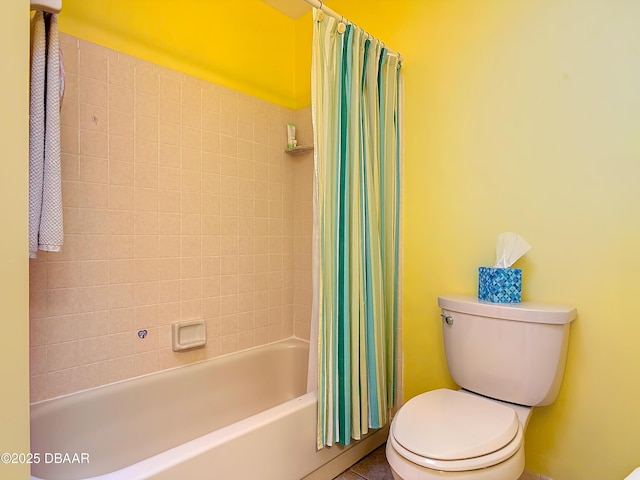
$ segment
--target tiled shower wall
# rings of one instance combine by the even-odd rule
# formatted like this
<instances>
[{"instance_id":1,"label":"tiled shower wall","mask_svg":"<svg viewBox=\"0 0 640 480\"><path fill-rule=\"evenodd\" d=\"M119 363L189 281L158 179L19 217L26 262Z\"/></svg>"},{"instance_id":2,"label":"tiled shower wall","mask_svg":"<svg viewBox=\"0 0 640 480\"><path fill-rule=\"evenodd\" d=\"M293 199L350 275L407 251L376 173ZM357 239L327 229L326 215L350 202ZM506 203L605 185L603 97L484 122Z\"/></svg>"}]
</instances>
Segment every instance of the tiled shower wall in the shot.
<instances>
[{"instance_id":1,"label":"tiled shower wall","mask_svg":"<svg viewBox=\"0 0 640 480\"><path fill-rule=\"evenodd\" d=\"M299 143L311 143L310 109L294 111L63 34L61 40L66 70L66 89L62 112L62 147L65 241L62 253L40 253L30 268L31 398L32 402L256 346L294 335L308 339L311 296L311 197L312 153L293 158L284 153L287 121L297 122ZM207 319L207 347L177 354L171 350L170 324L176 320Z\"/></svg>"}]
</instances>

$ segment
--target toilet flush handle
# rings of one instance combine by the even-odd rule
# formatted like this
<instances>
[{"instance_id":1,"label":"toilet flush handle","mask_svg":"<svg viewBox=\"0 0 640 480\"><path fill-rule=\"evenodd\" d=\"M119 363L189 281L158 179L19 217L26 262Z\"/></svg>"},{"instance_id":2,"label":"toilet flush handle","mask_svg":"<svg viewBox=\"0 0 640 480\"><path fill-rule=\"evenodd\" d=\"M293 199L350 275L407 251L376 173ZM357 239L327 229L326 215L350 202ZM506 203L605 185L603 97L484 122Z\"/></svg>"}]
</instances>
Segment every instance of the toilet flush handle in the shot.
<instances>
[{"instance_id":1,"label":"toilet flush handle","mask_svg":"<svg viewBox=\"0 0 640 480\"><path fill-rule=\"evenodd\" d=\"M453 325L453 317L445 314L443 313L441 313L441 317L445 322L448 325Z\"/></svg>"}]
</instances>

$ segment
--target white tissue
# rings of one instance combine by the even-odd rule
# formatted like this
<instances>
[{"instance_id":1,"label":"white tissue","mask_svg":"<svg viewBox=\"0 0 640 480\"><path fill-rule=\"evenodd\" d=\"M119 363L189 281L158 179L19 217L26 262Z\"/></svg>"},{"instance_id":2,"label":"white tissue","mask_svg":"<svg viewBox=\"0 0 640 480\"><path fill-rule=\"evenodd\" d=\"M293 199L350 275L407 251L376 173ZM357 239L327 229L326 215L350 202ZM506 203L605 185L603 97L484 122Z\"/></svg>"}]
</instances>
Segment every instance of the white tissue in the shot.
<instances>
[{"instance_id":1,"label":"white tissue","mask_svg":"<svg viewBox=\"0 0 640 480\"><path fill-rule=\"evenodd\" d=\"M507 268L511 266L531 248L531 245L518 234L511 232L503 232L497 237L496 254L496 260L495 267L500 268Z\"/></svg>"}]
</instances>

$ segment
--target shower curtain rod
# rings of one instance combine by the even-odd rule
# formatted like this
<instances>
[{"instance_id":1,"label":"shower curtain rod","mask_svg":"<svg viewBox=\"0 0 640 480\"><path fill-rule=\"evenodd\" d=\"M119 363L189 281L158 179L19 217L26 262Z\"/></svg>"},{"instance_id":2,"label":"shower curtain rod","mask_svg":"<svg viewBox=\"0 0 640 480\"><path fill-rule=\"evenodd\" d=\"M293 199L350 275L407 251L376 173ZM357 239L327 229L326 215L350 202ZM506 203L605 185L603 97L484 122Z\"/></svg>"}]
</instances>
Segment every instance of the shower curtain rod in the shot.
<instances>
[{"instance_id":1,"label":"shower curtain rod","mask_svg":"<svg viewBox=\"0 0 640 480\"><path fill-rule=\"evenodd\" d=\"M316 0L303 0L307 3L314 7L319 9L328 15L340 21L353 24L356 24L353 22L324 5L322 1ZM386 46L384 42L381 43L386 47L389 54L397 56L399 60L403 59L402 55L398 52ZM376 38L368 32L364 32L371 37Z\"/></svg>"},{"instance_id":2,"label":"shower curtain rod","mask_svg":"<svg viewBox=\"0 0 640 480\"><path fill-rule=\"evenodd\" d=\"M56 14L60 13L62 8L62 0L30 0L30 9L40 11Z\"/></svg>"}]
</instances>

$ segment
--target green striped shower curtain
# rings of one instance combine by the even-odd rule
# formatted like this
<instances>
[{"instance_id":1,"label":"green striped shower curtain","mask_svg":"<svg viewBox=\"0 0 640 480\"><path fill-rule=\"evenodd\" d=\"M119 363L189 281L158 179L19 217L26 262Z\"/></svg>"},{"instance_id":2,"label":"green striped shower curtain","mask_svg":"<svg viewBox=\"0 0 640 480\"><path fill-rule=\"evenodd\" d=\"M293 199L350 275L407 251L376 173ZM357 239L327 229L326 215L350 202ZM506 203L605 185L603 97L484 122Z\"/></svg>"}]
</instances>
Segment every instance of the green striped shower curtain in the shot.
<instances>
[{"instance_id":1,"label":"green striped shower curtain","mask_svg":"<svg viewBox=\"0 0 640 480\"><path fill-rule=\"evenodd\" d=\"M400 199L399 84L400 63L397 56L388 52L381 43L356 26L340 24L337 20L314 9L312 80L312 104L315 156L314 215L314 284L313 322L317 321L318 448L338 442L347 445L353 439L359 440L370 428L380 428L387 423L389 410L395 402L395 353L398 306L399 206Z\"/></svg>"}]
</instances>

